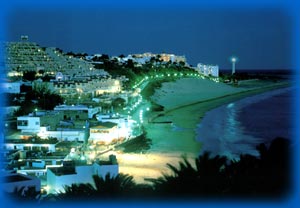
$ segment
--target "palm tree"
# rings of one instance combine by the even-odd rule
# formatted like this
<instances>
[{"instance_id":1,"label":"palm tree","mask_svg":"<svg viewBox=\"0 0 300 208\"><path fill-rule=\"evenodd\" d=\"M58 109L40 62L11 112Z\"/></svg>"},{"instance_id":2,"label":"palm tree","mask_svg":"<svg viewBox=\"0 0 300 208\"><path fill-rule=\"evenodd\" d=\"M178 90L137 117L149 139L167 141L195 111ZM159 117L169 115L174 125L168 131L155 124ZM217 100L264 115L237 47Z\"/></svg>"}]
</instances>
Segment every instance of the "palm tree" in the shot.
<instances>
[{"instance_id":1,"label":"palm tree","mask_svg":"<svg viewBox=\"0 0 300 208\"><path fill-rule=\"evenodd\" d=\"M111 177L109 173L104 177L104 178L97 175L93 175L93 178L95 186L95 196L103 198L103 197L107 198L116 197L121 197L129 195L132 193L136 185L133 179L133 176L131 176L127 174L123 174L121 173L114 177Z\"/></svg>"},{"instance_id":2,"label":"palm tree","mask_svg":"<svg viewBox=\"0 0 300 208\"><path fill-rule=\"evenodd\" d=\"M86 183L73 184L69 186L64 186L64 191L59 193L55 196L49 196L48 201L52 200L59 201L61 200L66 201L72 201L77 200L81 201L86 200L96 200L114 198L121 198L133 194L135 189L136 184L133 180L133 177L127 174L119 174L112 178L108 172L104 178L97 175L93 175L94 184ZM47 197L46 200L47 202Z\"/></svg>"},{"instance_id":3,"label":"palm tree","mask_svg":"<svg viewBox=\"0 0 300 208\"><path fill-rule=\"evenodd\" d=\"M264 178L260 172L260 170L259 159L254 156L250 155L240 155L240 157L239 161L231 161L230 164L226 165L225 171L226 175L226 179L228 183L226 194L229 195L242 197L243 196L247 196L254 195L258 185L263 182L261 178Z\"/></svg>"},{"instance_id":4,"label":"palm tree","mask_svg":"<svg viewBox=\"0 0 300 208\"><path fill-rule=\"evenodd\" d=\"M25 203L23 202L30 203L37 203L40 199L41 197L40 192L36 191L35 188L36 187L24 187L24 186L20 188L15 188L13 192L11 193L6 193L7 196L15 202L20 202Z\"/></svg>"},{"instance_id":5,"label":"palm tree","mask_svg":"<svg viewBox=\"0 0 300 208\"><path fill-rule=\"evenodd\" d=\"M288 140L283 138L275 138L270 145L268 149L265 144L260 144L257 148L260 154L258 158L251 155L241 155L239 162L233 161L228 165L226 167L227 180L229 181L229 186L228 194L243 197L277 197L285 195L289 189L291 184L290 177L291 170L289 164L290 160L289 153L290 149Z\"/></svg>"},{"instance_id":6,"label":"palm tree","mask_svg":"<svg viewBox=\"0 0 300 208\"><path fill-rule=\"evenodd\" d=\"M157 194L174 197L179 194L184 197L209 196L223 193L224 176L225 176L221 168L224 167L226 161L226 157L216 156L212 158L209 157L210 153L206 152L201 156L195 160L195 168L191 165L189 161L183 156L183 161L179 162L179 169L170 164L166 165L171 169L173 174L169 175L165 174L161 177L157 179L150 179L154 186L154 190L158 193Z\"/></svg>"},{"instance_id":7,"label":"palm tree","mask_svg":"<svg viewBox=\"0 0 300 208\"><path fill-rule=\"evenodd\" d=\"M169 175L167 174L163 174L163 176L157 179L147 179L153 183L155 192L159 195L173 196L175 194L189 194L192 188L191 183L194 184L197 178L197 172L188 161L185 157L183 157L183 161L179 162L179 169L174 166L168 163L167 166L171 169L173 174Z\"/></svg>"},{"instance_id":8,"label":"palm tree","mask_svg":"<svg viewBox=\"0 0 300 208\"><path fill-rule=\"evenodd\" d=\"M94 187L90 184L88 183L82 184L84 183L80 183L78 184L72 184L69 186L64 186L64 192L61 192L55 196L54 195L55 200L73 201L76 200L85 200L93 198L95 191ZM50 196L51 199L54 196Z\"/></svg>"},{"instance_id":9,"label":"palm tree","mask_svg":"<svg viewBox=\"0 0 300 208\"><path fill-rule=\"evenodd\" d=\"M210 153L209 152L205 152L197 159L196 160L196 165L198 176L197 192L195 193L200 193L205 196L213 196L217 195L222 196L226 188L227 184L225 177L225 173L224 169L227 161L227 159L225 156L221 156L217 155L213 157L210 157Z\"/></svg>"}]
</instances>

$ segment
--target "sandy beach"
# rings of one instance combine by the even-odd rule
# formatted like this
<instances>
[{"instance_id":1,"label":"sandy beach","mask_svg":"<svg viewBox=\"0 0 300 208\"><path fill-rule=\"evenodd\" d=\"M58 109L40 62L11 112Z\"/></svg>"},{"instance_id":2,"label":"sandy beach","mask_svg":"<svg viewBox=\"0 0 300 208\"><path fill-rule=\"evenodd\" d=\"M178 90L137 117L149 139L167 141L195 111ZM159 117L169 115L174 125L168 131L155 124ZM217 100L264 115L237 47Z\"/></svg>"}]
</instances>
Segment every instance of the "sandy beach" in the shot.
<instances>
[{"instance_id":1,"label":"sandy beach","mask_svg":"<svg viewBox=\"0 0 300 208\"><path fill-rule=\"evenodd\" d=\"M174 82L164 83L161 89L156 91L152 98L156 102L164 106L165 112L154 112L147 116L153 122L144 124L148 136L153 142L151 149L144 154L124 154L116 153L119 163L119 172L132 175L137 183L145 183L144 178L158 178L164 173L170 173L166 165L168 163L178 166L178 162L182 160L182 155L185 155L189 160L193 164L201 149L201 144L195 140L195 130L196 126L201 120L207 111L224 104L230 103L248 96L283 87L288 86L288 83L268 83L264 84L258 83L251 88L237 87L233 87L223 83L216 83L208 80L189 78L184 78ZM168 123L152 123L157 122L172 121L172 124Z\"/></svg>"}]
</instances>

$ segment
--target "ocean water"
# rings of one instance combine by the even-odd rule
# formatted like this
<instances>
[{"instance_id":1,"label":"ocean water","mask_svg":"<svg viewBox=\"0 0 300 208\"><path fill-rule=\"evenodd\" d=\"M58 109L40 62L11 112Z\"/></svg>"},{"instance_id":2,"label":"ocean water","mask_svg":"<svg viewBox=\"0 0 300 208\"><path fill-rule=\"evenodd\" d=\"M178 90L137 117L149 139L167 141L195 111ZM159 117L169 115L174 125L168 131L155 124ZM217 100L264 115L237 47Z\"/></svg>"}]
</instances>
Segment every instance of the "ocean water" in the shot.
<instances>
[{"instance_id":1,"label":"ocean water","mask_svg":"<svg viewBox=\"0 0 300 208\"><path fill-rule=\"evenodd\" d=\"M294 103L296 89L293 86L288 88L284 88L245 98L241 100L221 106L206 113L200 124L197 125L196 132L196 139L203 144L200 154L205 151L209 151L213 155L223 155L228 157L228 159L238 159L240 154L246 154L259 155L255 147L262 142L268 145L275 137L281 137L293 139L294 127L293 121L294 121L292 104Z\"/></svg>"}]
</instances>

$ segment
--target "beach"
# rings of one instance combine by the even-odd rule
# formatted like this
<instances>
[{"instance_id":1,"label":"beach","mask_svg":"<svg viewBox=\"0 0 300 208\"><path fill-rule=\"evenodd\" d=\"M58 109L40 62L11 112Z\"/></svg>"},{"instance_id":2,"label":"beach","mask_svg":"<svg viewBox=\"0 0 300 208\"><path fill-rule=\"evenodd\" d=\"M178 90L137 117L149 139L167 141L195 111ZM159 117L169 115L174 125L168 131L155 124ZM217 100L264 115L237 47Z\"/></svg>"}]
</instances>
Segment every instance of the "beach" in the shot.
<instances>
[{"instance_id":1,"label":"beach","mask_svg":"<svg viewBox=\"0 0 300 208\"><path fill-rule=\"evenodd\" d=\"M144 123L148 138L152 139L152 145L150 150L143 154L132 154L116 153L119 163L119 172L132 175L137 183L147 183L144 178L158 178L164 173L171 173L165 164L169 163L177 167L179 161L182 161L182 156L187 157L190 162L194 165L194 160L198 155L201 149L201 143L197 142L195 138L196 134L195 130L197 125L205 115L206 112L219 106L233 102L246 97L275 89L285 87L290 84L286 82L278 82L274 83L268 82L264 84L260 83L254 84L253 87L235 87L222 83L216 83L210 80L190 78L184 78L173 82L163 83L162 87L156 91L152 98L153 101L165 107L164 112L153 112L148 115L148 122ZM164 123L170 121L173 123Z\"/></svg>"}]
</instances>

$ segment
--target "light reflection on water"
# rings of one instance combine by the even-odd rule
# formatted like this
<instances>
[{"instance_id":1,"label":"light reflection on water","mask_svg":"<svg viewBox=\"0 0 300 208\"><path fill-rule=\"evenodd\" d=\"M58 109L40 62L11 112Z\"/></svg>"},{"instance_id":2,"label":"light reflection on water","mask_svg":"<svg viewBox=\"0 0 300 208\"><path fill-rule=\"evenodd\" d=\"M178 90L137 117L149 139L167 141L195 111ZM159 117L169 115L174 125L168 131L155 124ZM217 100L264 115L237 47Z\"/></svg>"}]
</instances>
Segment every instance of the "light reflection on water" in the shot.
<instances>
[{"instance_id":1,"label":"light reflection on water","mask_svg":"<svg viewBox=\"0 0 300 208\"><path fill-rule=\"evenodd\" d=\"M278 96L285 93L288 93L292 90L289 88L285 88L246 98L242 100L219 107L206 113L200 124L199 123L196 130L197 136L197 140L202 143L202 149L200 155L204 151L210 151L214 155L218 154L226 156L230 159L237 159L240 154L251 154L257 156L258 154L256 147L259 143L263 142L267 139L261 137L269 134L273 127L273 123L268 124L268 119L275 120L278 115L273 113L273 111L277 112L281 107L283 108L287 106L279 106L274 104L272 107L263 109L267 116L261 115L256 115L257 113L261 113L261 111L257 111L253 108L255 103L260 103L277 102ZM243 115L247 112L247 118L252 118L251 123L243 121ZM288 109L286 115L290 116ZM280 132L287 132L284 129ZM280 112L285 112L285 108ZM285 122L284 118L281 122ZM282 126L289 126L286 124ZM276 131L281 130L277 128ZM277 98L272 98L277 96ZM258 127L262 126L262 128Z\"/></svg>"}]
</instances>

